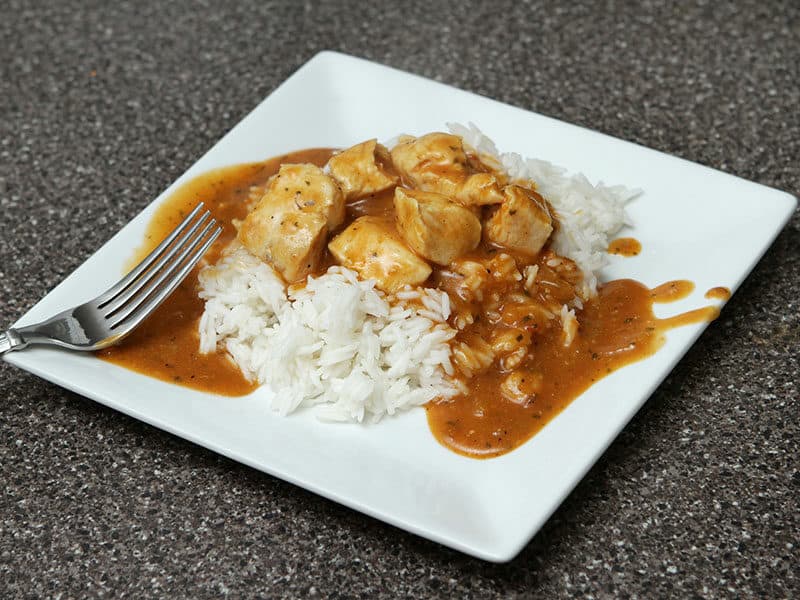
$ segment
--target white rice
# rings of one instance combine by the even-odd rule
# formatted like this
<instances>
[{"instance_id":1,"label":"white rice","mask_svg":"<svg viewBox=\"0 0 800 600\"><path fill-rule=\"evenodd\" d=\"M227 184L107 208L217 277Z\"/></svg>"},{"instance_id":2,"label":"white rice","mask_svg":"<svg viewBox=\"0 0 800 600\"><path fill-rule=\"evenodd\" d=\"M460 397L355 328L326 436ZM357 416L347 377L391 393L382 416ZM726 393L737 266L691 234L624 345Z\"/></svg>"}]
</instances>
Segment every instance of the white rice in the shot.
<instances>
[{"instance_id":1,"label":"white rice","mask_svg":"<svg viewBox=\"0 0 800 600\"><path fill-rule=\"evenodd\" d=\"M461 372L484 368L484 362L494 359L490 348L449 347L457 331L449 326L450 298L441 290L407 287L390 297L376 289L373 281L360 281L354 271L335 266L319 277L309 278L306 287L288 288L270 267L234 241L220 262L200 271L200 297L207 301L199 325L201 353L224 349L249 380L258 382L275 410L283 416L301 407L312 407L321 420L368 422L463 391L463 385L455 377L454 361ZM581 295L585 300L596 293L597 271L604 266L609 239L628 221L623 206L637 193L618 186L593 185L582 175L566 175L564 170L540 160L526 159L512 153L499 154L493 143L474 126L449 125L450 129L512 180L533 179L539 192L555 207L561 225L553 244L555 252L573 259L586 275ZM575 311L563 306L560 316L567 346L577 331ZM532 285L537 271L529 267L524 274L527 286Z\"/></svg>"},{"instance_id":2,"label":"white rice","mask_svg":"<svg viewBox=\"0 0 800 600\"><path fill-rule=\"evenodd\" d=\"M584 273L584 282L580 293L584 300L596 295L597 272L607 264L607 247L612 238L625 225L630 223L624 207L631 200L642 192L619 186L607 186L600 182L594 185L582 174L567 174L566 170L543 160L523 157L516 153L500 153L493 142L472 123L467 126L451 122L448 127L451 132L462 137L466 145L472 148L494 168L507 174L511 180L534 180L537 189L556 211L561 226L553 238L552 246L554 251L575 261Z\"/></svg>"},{"instance_id":3,"label":"white rice","mask_svg":"<svg viewBox=\"0 0 800 600\"><path fill-rule=\"evenodd\" d=\"M269 267L235 242L218 265L206 267L200 273L200 297L207 301L200 323L200 351L213 352L219 345L227 351L248 379L262 384L274 410L284 415L304 406L314 406L320 419L336 421L372 421L427 402L436 397L449 397L457 393L457 384L449 380L454 371L448 342L457 332L446 324L451 310L446 293L432 289L403 290L401 298L390 298L374 287L374 282L358 280L355 272L336 266L320 277L309 278L306 287L288 293L282 280Z\"/></svg>"}]
</instances>

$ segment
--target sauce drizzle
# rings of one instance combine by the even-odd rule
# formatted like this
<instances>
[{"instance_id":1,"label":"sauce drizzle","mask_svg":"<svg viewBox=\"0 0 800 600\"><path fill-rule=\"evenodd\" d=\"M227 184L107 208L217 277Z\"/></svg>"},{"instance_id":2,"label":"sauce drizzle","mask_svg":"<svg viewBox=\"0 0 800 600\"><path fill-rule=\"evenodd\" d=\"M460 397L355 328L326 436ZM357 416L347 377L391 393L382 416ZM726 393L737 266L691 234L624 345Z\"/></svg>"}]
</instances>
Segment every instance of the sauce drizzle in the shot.
<instances>
[{"instance_id":1,"label":"sauce drizzle","mask_svg":"<svg viewBox=\"0 0 800 600\"><path fill-rule=\"evenodd\" d=\"M628 237L623 237L610 241L607 251L608 253L628 257L636 256L641 252L642 247L640 242L634 238Z\"/></svg>"},{"instance_id":2,"label":"sauce drizzle","mask_svg":"<svg viewBox=\"0 0 800 600\"><path fill-rule=\"evenodd\" d=\"M158 207L147 229L143 243L134 253L128 266L132 267L148 254L202 200L223 228L223 232L198 266L151 316L118 345L98 351L96 355L101 359L156 378L206 392L228 396L243 396L253 391L257 386L245 378L234 363L222 352L204 355L199 352L198 324L205 304L198 296L198 273L203 264L215 263L223 249L237 235L233 220L245 218L249 208L248 201L252 186L261 186L286 162L311 162L322 166L334 152L329 149L310 149L281 156L262 162L232 166L212 171L187 182Z\"/></svg>"},{"instance_id":3,"label":"sauce drizzle","mask_svg":"<svg viewBox=\"0 0 800 600\"><path fill-rule=\"evenodd\" d=\"M579 330L572 345L565 347L559 328L533 337L532 357L524 366L539 386L533 401L523 405L506 400L498 391L506 373L495 367L469 380L470 393L448 402L431 402L426 407L428 423L434 436L444 446L460 454L475 458L489 458L504 454L524 443L593 383L622 367L652 355L664 344L665 332L674 327L713 320L720 313L717 307L709 306L663 319L655 318L652 305L686 298L694 289L694 283L684 280L670 281L651 289L636 281L625 279L603 283L596 296L578 312ZM219 395L242 396L256 389L223 352L207 355L199 354L198 322L205 306L197 294L199 265L159 309L121 344L97 352L100 359L170 382ZM131 259L132 267L165 237L201 199L225 229L203 261L212 264L235 235L234 220L245 218L254 197L253 186L261 186L285 163L309 162L323 166L334 152L330 149L310 149L283 155L266 161L224 168L202 175L184 185L159 207L149 225L144 242ZM348 205L349 220L368 213L394 223L392 194L387 192ZM609 247L609 252L630 256L638 254L642 246L634 238L618 238ZM491 257L496 250L482 245L475 253L477 258ZM727 288L712 288L705 297L727 299L721 291ZM569 285L565 290L552 289L551 293L572 295ZM547 261L541 261L540 270L548 270ZM323 269L332 261L328 256Z\"/></svg>"},{"instance_id":4,"label":"sauce drizzle","mask_svg":"<svg viewBox=\"0 0 800 600\"><path fill-rule=\"evenodd\" d=\"M688 295L695 286L689 281L673 281L651 289L634 280L620 279L600 285L597 296L587 303L578 318L580 324L578 334L570 347L565 348L558 332L538 338L529 367L532 374L541 378L541 386L533 402L523 406L504 399L497 391L501 375L489 372L470 381L470 396L461 396L450 402L432 402L427 407L428 424L439 442L457 453L474 458L491 458L507 453L527 441L571 402L594 383L620 368L653 355L664 344L666 331L679 326L711 321L719 315L718 307L705 307L663 319L656 318L652 311L654 303L675 301Z\"/></svg>"},{"instance_id":5,"label":"sauce drizzle","mask_svg":"<svg viewBox=\"0 0 800 600\"><path fill-rule=\"evenodd\" d=\"M729 288L720 286L721 287L714 287L708 290L705 294L705 298L710 299L716 299L725 302L729 300L731 296L731 292Z\"/></svg>"},{"instance_id":6,"label":"sauce drizzle","mask_svg":"<svg viewBox=\"0 0 800 600\"><path fill-rule=\"evenodd\" d=\"M668 303L680 300L686 298L694 291L695 287L693 282L686 280L673 280L660 285L654 288L650 291L651 297L654 303Z\"/></svg>"}]
</instances>

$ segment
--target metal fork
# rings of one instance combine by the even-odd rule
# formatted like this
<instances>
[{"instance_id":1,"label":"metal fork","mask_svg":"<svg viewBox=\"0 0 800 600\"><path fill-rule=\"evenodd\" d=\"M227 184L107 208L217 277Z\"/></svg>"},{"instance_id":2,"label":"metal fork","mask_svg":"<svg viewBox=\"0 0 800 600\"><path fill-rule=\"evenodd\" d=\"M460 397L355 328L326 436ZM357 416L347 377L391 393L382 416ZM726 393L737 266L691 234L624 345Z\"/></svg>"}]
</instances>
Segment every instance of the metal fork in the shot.
<instances>
[{"instance_id":1,"label":"metal fork","mask_svg":"<svg viewBox=\"0 0 800 600\"><path fill-rule=\"evenodd\" d=\"M0 332L0 355L8 351L20 349L32 344L52 344L75 350L92 351L115 344L132 331L164 301L188 274L222 231L207 209L200 203L168 237L126 276L104 293L92 300L62 312L40 323Z\"/></svg>"}]
</instances>

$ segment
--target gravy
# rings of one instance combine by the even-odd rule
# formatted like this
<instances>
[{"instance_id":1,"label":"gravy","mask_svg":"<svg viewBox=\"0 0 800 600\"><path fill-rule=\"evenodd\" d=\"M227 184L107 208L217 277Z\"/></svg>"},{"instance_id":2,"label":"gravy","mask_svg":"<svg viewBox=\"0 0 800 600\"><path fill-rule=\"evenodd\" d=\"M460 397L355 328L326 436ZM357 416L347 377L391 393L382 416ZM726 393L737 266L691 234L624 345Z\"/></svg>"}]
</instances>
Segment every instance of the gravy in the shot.
<instances>
[{"instance_id":1,"label":"gravy","mask_svg":"<svg viewBox=\"0 0 800 600\"><path fill-rule=\"evenodd\" d=\"M249 210L248 199L252 186L263 185L271 175L275 174L283 162L310 162L323 166L334 151L329 149L310 149L284 155L262 162L223 168L201 175L182 186L157 209L146 231L144 242L131 259L129 268L133 267L165 238L201 200L223 227L223 232L197 267L153 314L120 344L97 352L101 359L156 378L206 392L228 396L244 396L256 388L256 384L245 379L235 364L222 352L204 355L199 352L198 323L205 304L198 296L198 273L203 264L216 262L222 250L237 235L232 220L244 218Z\"/></svg>"},{"instance_id":2,"label":"gravy","mask_svg":"<svg viewBox=\"0 0 800 600\"><path fill-rule=\"evenodd\" d=\"M428 425L438 441L455 452L475 458L487 458L502 455L524 443L573 400L595 382L619 368L653 355L664 342L664 333L673 327L712 320L720 313L716 307L706 307L664 319L654 317L652 305L686 297L695 287L690 281L671 281L652 289L625 278L600 285L598 296L587 303L578 315L580 326L572 346L564 347L560 328L538 334L524 368L542 381L534 401L523 405L506 400L498 390L504 375L497 367L475 376L469 383L470 393L446 402L431 402L426 406ZM198 322L205 304L197 295L200 264L150 318L120 344L97 352L100 359L170 382L219 395L242 396L256 389L223 352L206 355L199 354ZM159 207L148 228L143 244L131 259L131 267L154 248L199 201L203 201L223 227L223 232L207 255L203 264L216 262L223 248L236 236L233 220L245 218L250 206L251 187L263 185L285 162L310 162L322 167L334 152L330 149L309 149L284 155L266 161L224 168L202 175L184 185ZM394 227L393 190L349 204L345 226L359 216L367 214L383 218ZM628 256L638 254L642 246L633 238L621 238L611 243L609 250ZM475 252L477 257L491 257L496 250L483 244ZM713 288L706 297L723 298L720 288ZM333 263L330 257L325 258L322 269ZM572 287L561 290L569 297ZM431 277L436 283L438 269Z\"/></svg>"},{"instance_id":3,"label":"gravy","mask_svg":"<svg viewBox=\"0 0 800 600\"><path fill-rule=\"evenodd\" d=\"M713 299L720 300L724 302L730 299L731 295L730 289L726 287L714 287L705 292L705 298L709 299Z\"/></svg>"},{"instance_id":4,"label":"gravy","mask_svg":"<svg viewBox=\"0 0 800 600\"><path fill-rule=\"evenodd\" d=\"M611 254L619 255L627 257L637 256L641 252L642 248L641 243L634 238L627 237L623 237L611 241L608 247L607 252Z\"/></svg>"},{"instance_id":5,"label":"gravy","mask_svg":"<svg viewBox=\"0 0 800 600\"><path fill-rule=\"evenodd\" d=\"M678 299L674 290L691 291L691 282L683 281L669 282L652 290L634 280L620 279L599 286L598 295L586 304L579 318L579 331L572 344L565 348L560 330L551 330L537 337L527 368L535 376L541 376L542 385L533 403L522 405L506 400L497 392L503 374L491 370L470 381L470 394L448 403L430 403L427 407L428 424L438 441L457 453L476 458L488 458L505 454L527 441L573 400L595 382L622 367L653 355L663 345L665 332L674 327L713 320L719 313L717 307L706 307L665 319L655 318L652 304Z\"/></svg>"}]
</instances>

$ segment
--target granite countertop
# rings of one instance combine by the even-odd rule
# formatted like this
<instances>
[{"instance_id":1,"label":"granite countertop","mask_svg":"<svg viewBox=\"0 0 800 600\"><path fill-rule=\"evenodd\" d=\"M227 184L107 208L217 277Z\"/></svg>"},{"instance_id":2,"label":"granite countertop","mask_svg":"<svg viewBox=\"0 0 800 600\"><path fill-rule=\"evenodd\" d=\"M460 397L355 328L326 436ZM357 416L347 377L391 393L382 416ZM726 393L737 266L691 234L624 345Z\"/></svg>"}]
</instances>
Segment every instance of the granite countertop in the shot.
<instances>
[{"instance_id":1,"label":"granite countertop","mask_svg":"<svg viewBox=\"0 0 800 600\"><path fill-rule=\"evenodd\" d=\"M218 595L288 597L706 597L729 596L790 597L799 595L800 506L798 351L800 347L800 218L796 215L707 331L530 544L508 565L492 565L413 536L219 456L2 363L0 369L0 597L214 597ZM31 2L11 0L4 5L0 33L0 325L9 325L129 220L295 69L323 48L354 54L635 142L796 194L800 188L800 7L795 1L685 2L605 3L590 9L567 1L556 7L537 2L380 3L336 2L313 8L309 2L173 3Z\"/></svg>"}]
</instances>

